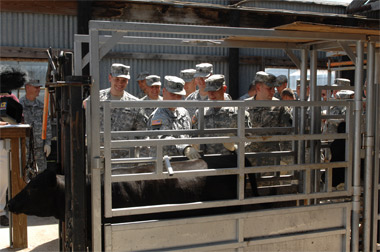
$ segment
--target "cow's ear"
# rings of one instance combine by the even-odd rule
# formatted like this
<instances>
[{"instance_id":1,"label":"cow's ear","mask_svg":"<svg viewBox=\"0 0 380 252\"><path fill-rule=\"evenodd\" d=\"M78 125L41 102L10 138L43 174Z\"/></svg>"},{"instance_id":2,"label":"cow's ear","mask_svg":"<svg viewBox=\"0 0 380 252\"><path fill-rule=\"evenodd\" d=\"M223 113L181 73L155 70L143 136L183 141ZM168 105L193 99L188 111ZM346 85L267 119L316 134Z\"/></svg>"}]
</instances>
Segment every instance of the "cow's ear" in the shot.
<instances>
[{"instance_id":1,"label":"cow's ear","mask_svg":"<svg viewBox=\"0 0 380 252\"><path fill-rule=\"evenodd\" d=\"M57 184L57 180L55 172L51 171L46 171L46 185L49 187L55 187Z\"/></svg>"}]
</instances>

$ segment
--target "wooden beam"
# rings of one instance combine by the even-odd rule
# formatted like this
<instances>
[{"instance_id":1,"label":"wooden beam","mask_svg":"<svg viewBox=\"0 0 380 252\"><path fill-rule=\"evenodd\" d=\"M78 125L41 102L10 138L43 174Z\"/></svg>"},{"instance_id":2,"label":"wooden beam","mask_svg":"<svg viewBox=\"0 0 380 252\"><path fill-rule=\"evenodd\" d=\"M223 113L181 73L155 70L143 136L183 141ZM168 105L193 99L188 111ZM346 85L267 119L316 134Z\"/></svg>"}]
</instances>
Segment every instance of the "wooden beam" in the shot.
<instances>
[{"instance_id":1,"label":"wooden beam","mask_svg":"<svg viewBox=\"0 0 380 252\"><path fill-rule=\"evenodd\" d=\"M11 59L27 59L30 61L47 61L48 59L47 54L46 52L47 48L41 48L19 47L10 47L2 46L0 49L0 57L2 60ZM71 49L53 49L53 52L63 51L68 52L73 52L73 50Z\"/></svg>"},{"instance_id":2,"label":"wooden beam","mask_svg":"<svg viewBox=\"0 0 380 252\"><path fill-rule=\"evenodd\" d=\"M229 26L230 11L235 10L239 12L240 18L240 27L263 28L272 28L278 26L292 23L298 21L325 24L348 26L371 28L378 29L378 20L366 19L361 19L345 15L311 12L298 12L286 10L278 10L248 7L241 6L238 8L224 5L197 3L192 3L184 1L130 1L126 0L122 1L100 1L94 1L92 8L92 16L96 19L102 18L121 19L128 21L159 22L204 25L208 25Z\"/></svg>"},{"instance_id":3,"label":"wooden beam","mask_svg":"<svg viewBox=\"0 0 380 252\"><path fill-rule=\"evenodd\" d=\"M35 1L25 0L2 0L0 3L0 8L1 12L13 12L36 13L44 14L63 15L69 15L73 16L77 15L77 1L75 0L62 1L58 0L45 0L41 1L39 0Z\"/></svg>"},{"instance_id":4,"label":"wooden beam","mask_svg":"<svg viewBox=\"0 0 380 252\"><path fill-rule=\"evenodd\" d=\"M121 19L128 21L159 22L204 25L210 25L229 26L229 14L231 10L237 10L240 14L240 27L265 28L271 28L299 21L331 25L337 25L367 28L378 29L378 20L374 19L363 19L341 14L320 13L314 12L306 12L246 7L242 5L238 7L214 4L164 0L160 1L142 1L132 0L104 1L99 0L87 5L93 19L105 18L116 19ZM78 2L83 0L70 0L66 1L56 0L39 0L35 1L25 0L2 0L0 3L0 12L17 12L36 13L60 15L70 15L75 16L78 12Z\"/></svg>"}]
</instances>

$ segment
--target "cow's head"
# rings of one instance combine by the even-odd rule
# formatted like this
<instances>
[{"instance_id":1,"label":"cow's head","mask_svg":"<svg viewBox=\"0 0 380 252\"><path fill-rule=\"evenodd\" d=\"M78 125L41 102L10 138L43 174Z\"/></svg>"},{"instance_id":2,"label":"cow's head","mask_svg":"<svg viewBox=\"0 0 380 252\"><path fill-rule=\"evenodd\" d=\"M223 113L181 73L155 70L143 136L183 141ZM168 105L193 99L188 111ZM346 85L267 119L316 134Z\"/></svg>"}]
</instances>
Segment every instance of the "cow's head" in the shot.
<instances>
[{"instance_id":1,"label":"cow's head","mask_svg":"<svg viewBox=\"0 0 380 252\"><path fill-rule=\"evenodd\" d=\"M64 206L60 206L59 203L64 192L64 183L62 189L62 182L59 181L55 172L55 171L47 169L29 182L24 189L8 202L8 210L16 214L22 213L29 215L35 215L41 217L46 217L53 216L57 218L61 218L60 213L62 210L64 213Z\"/></svg>"}]
</instances>

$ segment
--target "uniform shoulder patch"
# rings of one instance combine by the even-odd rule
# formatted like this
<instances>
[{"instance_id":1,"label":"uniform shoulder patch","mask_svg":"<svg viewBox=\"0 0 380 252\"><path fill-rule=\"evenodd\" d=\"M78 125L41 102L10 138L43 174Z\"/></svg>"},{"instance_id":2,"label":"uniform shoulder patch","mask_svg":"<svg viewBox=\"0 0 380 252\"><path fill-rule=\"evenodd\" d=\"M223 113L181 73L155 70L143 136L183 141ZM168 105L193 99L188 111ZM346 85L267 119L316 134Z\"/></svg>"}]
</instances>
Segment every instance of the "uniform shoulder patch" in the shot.
<instances>
[{"instance_id":1,"label":"uniform shoulder patch","mask_svg":"<svg viewBox=\"0 0 380 252\"><path fill-rule=\"evenodd\" d=\"M158 125L162 125L162 119L155 119L157 120L152 120L152 124L151 122L152 126Z\"/></svg>"}]
</instances>

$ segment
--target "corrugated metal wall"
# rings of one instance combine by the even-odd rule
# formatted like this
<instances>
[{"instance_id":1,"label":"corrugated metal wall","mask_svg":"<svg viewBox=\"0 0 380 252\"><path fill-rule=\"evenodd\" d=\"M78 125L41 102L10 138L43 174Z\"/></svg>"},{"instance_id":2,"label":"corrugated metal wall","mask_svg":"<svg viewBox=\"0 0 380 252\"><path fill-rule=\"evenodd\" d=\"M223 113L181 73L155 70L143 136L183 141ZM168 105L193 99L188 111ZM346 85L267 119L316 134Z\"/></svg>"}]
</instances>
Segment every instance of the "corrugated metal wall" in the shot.
<instances>
[{"instance_id":1,"label":"corrugated metal wall","mask_svg":"<svg viewBox=\"0 0 380 252\"><path fill-rule=\"evenodd\" d=\"M100 65L101 74L100 78L101 80L100 87L101 89L109 87L108 76L110 69L111 64L116 62L131 66L131 78L127 87L127 91L136 96L139 92L139 88L137 84L136 78L139 73L143 71L147 71L152 74L159 75L163 81L164 76L169 75L179 76L179 73L181 69L195 68L195 65L202 62L171 60L152 60L130 59L130 60L122 58L103 58ZM222 73L226 75L226 78L228 78L228 65L226 61L222 62L208 62L214 65L214 73Z\"/></svg>"},{"instance_id":2,"label":"corrugated metal wall","mask_svg":"<svg viewBox=\"0 0 380 252\"><path fill-rule=\"evenodd\" d=\"M52 48L73 49L74 36L77 32L77 17L72 16L40 14L18 13L0 12L1 21L0 28L0 42L1 46L47 48L51 46Z\"/></svg>"}]
</instances>

